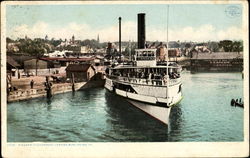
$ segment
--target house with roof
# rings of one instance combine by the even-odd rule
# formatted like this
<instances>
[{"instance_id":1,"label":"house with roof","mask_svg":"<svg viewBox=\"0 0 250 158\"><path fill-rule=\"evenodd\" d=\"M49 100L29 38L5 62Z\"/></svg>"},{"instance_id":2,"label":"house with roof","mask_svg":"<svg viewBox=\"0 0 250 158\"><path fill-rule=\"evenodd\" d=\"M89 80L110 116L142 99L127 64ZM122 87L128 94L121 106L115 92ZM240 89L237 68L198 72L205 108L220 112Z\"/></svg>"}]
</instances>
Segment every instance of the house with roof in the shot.
<instances>
[{"instance_id":1,"label":"house with roof","mask_svg":"<svg viewBox=\"0 0 250 158\"><path fill-rule=\"evenodd\" d=\"M189 51L189 55L190 54L192 58L193 54L194 53L212 53L212 52L206 45L202 44L198 44L194 45Z\"/></svg>"},{"instance_id":2,"label":"house with roof","mask_svg":"<svg viewBox=\"0 0 250 158\"><path fill-rule=\"evenodd\" d=\"M66 70L66 76L67 78L71 78L71 80L74 76L74 81L77 82L89 81L91 78L95 76L96 72L96 70L92 64L70 64L70 66L69 64L65 70Z\"/></svg>"},{"instance_id":3,"label":"house with roof","mask_svg":"<svg viewBox=\"0 0 250 158\"><path fill-rule=\"evenodd\" d=\"M17 63L11 56L7 56L7 74L11 75L11 77L18 77L19 70L20 66L21 65ZM20 73L19 76L20 78Z\"/></svg>"}]
</instances>

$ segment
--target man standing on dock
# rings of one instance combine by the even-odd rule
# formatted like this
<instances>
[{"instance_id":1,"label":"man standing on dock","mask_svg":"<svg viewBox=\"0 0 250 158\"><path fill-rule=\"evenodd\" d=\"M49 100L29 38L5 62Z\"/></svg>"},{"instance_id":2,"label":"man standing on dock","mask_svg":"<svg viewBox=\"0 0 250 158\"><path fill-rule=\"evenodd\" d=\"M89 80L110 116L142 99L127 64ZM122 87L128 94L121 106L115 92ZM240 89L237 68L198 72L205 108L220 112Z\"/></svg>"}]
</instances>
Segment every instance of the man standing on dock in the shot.
<instances>
[{"instance_id":1,"label":"man standing on dock","mask_svg":"<svg viewBox=\"0 0 250 158\"><path fill-rule=\"evenodd\" d=\"M33 89L34 83L33 78L30 83L31 89Z\"/></svg>"}]
</instances>

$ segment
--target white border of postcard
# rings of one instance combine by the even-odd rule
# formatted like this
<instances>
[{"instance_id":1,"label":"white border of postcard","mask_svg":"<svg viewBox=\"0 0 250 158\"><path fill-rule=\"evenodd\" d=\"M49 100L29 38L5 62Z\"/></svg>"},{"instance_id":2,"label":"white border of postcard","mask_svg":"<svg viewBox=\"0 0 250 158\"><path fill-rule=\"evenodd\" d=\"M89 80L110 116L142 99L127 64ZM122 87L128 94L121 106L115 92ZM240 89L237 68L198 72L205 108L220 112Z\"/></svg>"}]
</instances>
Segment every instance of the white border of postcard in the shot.
<instances>
[{"instance_id":1,"label":"white border of postcard","mask_svg":"<svg viewBox=\"0 0 250 158\"><path fill-rule=\"evenodd\" d=\"M77 1L32 1L7 1L1 3L1 127L2 133L1 137L2 149L2 156L5 157L209 157L245 157L249 156L249 103L249 82L248 84L249 78L248 74L249 66L249 59L248 48L249 44L248 37L248 5L247 1L87 1L83 2ZM244 101L245 105L244 112L244 142L181 142L143 143L94 143L90 142L76 143L44 143L40 142L32 143L7 143L6 112L6 74L6 34L5 29L6 15L5 13L6 5L28 5L46 4L50 5L67 4L116 4L182 4L198 4L242 4L243 8L242 19L243 17L244 43Z\"/></svg>"}]
</instances>

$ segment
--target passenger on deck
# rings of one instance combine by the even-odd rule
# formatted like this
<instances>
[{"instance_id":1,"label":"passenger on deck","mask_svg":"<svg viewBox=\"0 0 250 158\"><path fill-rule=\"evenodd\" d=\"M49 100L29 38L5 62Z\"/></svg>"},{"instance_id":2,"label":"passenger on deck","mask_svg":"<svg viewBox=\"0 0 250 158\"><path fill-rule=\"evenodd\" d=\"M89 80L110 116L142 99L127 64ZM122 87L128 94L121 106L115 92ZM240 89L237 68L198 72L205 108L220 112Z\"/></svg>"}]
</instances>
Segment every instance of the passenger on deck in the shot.
<instances>
[{"instance_id":1,"label":"passenger on deck","mask_svg":"<svg viewBox=\"0 0 250 158\"><path fill-rule=\"evenodd\" d=\"M167 82L167 77L166 73L164 73L163 80L164 84L168 83Z\"/></svg>"},{"instance_id":2,"label":"passenger on deck","mask_svg":"<svg viewBox=\"0 0 250 158\"><path fill-rule=\"evenodd\" d=\"M151 80L152 76L151 72L150 74L149 72L148 79Z\"/></svg>"},{"instance_id":3,"label":"passenger on deck","mask_svg":"<svg viewBox=\"0 0 250 158\"><path fill-rule=\"evenodd\" d=\"M154 72L151 76L152 86L154 83L154 78L155 76Z\"/></svg>"},{"instance_id":4,"label":"passenger on deck","mask_svg":"<svg viewBox=\"0 0 250 158\"><path fill-rule=\"evenodd\" d=\"M172 75L171 77L174 79L178 78L177 77L176 73L172 72L171 76Z\"/></svg>"},{"instance_id":5,"label":"passenger on deck","mask_svg":"<svg viewBox=\"0 0 250 158\"><path fill-rule=\"evenodd\" d=\"M130 74L128 72L127 75L128 79L130 76Z\"/></svg>"},{"instance_id":6,"label":"passenger on deck","mask_svg":"<svg viewBox=\"0 0 250 158\"><path fill-rule=\"evenodd\" d=\"M142 74L143 73L138 73L138 78L140 79Z\"/></svg>"},{"instance_id":7,"label":"passenger on deck","mask_svg":"<svg viewBox=\"0 0 250 158\"><path fill-rule=\"evenodd\" d=\"M141 78L144 79L145 77L145 75L143 71L141 74Z\"/></svg>"},{"instance_id":8,"label":"passenger on deck","mask_svg":"<svg viewBox=\"0 0 250 158\"><path fill-rule=\"evenodd\" d=\"M156 73L155 78L156 85L162 85L162 76L157 74Z\"/></svg>"}]
</instances>

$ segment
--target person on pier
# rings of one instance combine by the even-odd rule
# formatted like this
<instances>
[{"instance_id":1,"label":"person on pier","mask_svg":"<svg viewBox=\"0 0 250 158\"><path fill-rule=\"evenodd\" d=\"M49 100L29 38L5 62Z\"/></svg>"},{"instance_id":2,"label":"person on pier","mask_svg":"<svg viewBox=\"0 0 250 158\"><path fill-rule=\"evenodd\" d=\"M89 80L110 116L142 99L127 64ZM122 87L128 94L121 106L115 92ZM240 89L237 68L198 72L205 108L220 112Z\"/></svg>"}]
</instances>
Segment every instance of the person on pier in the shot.
<instances>
[{"instance_id":1,"label":"person on pier","mask_svg":"<svg viewBox=\"0 0 250 158\"><path fill-rule=\"evenodd\" d=\"M33 89L34 83L33 78L30 83L31 89Z\"/></svg>"}]
</instances>

